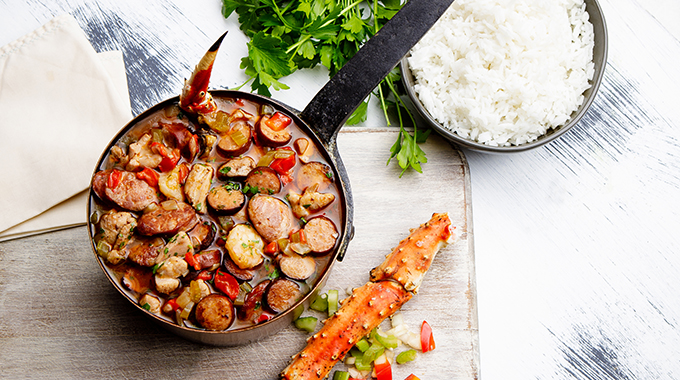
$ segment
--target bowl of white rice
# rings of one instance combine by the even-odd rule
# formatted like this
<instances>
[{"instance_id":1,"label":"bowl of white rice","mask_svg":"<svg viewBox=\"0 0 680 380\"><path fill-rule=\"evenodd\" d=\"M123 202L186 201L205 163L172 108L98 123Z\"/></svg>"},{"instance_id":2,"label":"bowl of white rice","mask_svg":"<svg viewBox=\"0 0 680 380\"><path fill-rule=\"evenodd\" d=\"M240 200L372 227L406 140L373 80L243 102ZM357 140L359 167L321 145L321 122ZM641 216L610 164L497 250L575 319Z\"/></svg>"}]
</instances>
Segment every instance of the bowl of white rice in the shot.
<instances>
[{"instance_id":1,"label":"bowl of white rice","mask_svg":"<svg viewBox=\"0 0 680 380\"><path fill-rule=\"evenodd\" d=\"M541 146L555 139L577 124L594 100L603 75L607 56L607 32L604 18L597 0L456 0L442 17L401 62L402 78L408 94L421 116L444 137L464 147L483 152L518 152Z\"/></svg>"}]
</instances>

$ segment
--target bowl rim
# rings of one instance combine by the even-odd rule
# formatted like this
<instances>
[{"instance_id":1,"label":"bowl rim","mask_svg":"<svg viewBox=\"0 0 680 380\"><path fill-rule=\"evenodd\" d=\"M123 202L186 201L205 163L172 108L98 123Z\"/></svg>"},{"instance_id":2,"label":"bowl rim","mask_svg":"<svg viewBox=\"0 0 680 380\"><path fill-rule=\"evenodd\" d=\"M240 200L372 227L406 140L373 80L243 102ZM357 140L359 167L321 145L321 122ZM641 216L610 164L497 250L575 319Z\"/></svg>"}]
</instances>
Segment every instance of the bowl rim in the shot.
<instances>
[{"instance_id":1,"label":"bowl rim","mask_svg":"<svg viewBox=\"0 0 680 380\"><path fill-rule=\"evenodd\" d=\"M536 140L519 145L503 146L493 146L468 139L445 127L435 119L420 101L414 88L415 80L408 65L409 52L400 62L400 69L402 80L408 96L420 116L427 122L428 126L434 129L439 134L451 142L466 148L476 151L488 153L515 153L530 150L545 145L563 135L580 121L592 104L598 92L606 68L608 52L608 33L605 18L598 0L584 0L586 11L589 15L589 20L593 26L594 40L593 54L594 72L590 87L584 91L584 102L571 114L568 122L554 129L550 129ZM593 23L593 19L599 20Z\"/></svg>"}]
</instances>

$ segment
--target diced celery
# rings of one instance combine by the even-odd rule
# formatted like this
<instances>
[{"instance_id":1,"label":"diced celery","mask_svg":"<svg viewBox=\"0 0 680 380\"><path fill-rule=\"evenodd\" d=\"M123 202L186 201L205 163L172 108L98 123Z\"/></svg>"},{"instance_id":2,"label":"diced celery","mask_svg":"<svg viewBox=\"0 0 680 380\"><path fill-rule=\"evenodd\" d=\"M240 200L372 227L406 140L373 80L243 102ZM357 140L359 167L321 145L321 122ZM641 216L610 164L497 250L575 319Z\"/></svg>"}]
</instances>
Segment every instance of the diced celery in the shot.
<instances>
[{"instance_id":1,"label":"diced celery","mask_svg":"<svg viewBox=\"0 0 680 380\"><path fill-rule=\"evenodd\" d=\"M370 347L370 343L364 338L357 342L355 346L362 352L364 352Z\"/></svg>"},{"instance_id":2,"label":"diced celery","mask_svg":"<svg viewBox=\"0 0 680 380\"><path fill-rule=\"evenodd\" d=\"M333 378L333 380L348 380L349 378L349 373L344 371L335 371Z\"/></svg>"},{"instance_id":3,"label":"diced celery","mask_svg":"<svg viewBox=\"0 0 680 380\"><path fill-rule=\"evenodd\" d=\"M248 138L239 130L236 130L229 135L236 144L240 147L244 145L248 142Z\"/></svg>"},{"instance_id":4,"label":"diced celery","mask_svg":"<svg viewBox=\"0 0 680 380\"><path fill-rule=\"evenodd\" d=\"M273 150L271 150L264 154L260 159L257 164L257 166L269 166L274 159L275 153L277 153Z\"/></svg>"},{"instance_id":5,"label":"diced celery","mask_svg":"<svg viewBox=\"0 0 680 380\"><path fill-rule=\"evenodd\" d=\"M389 348L397 348L399 343L399 339L396 336L392 335L384 335L380 332L376 332L374 336L377 341L381 343L384 347Z\"/></svg>"},{"instance_id":6,"label":"diced celery","mask_svg":"<svg viewBox=\"0 0 680 380\"><path fill-rule=\"evenodd\" d=\"M310 304L310 309L322 312L327 310L328 306L327 298L327 294L323 293L325 294L321 294L314 298Z\"/></svg>"},{"instance_id":7,"label":"diced celery","mask_svg":"<svg viewBox=\"0 0 680 380\"><path fill-rule=\"evenodd\" d=\"M401 364L412 361L416 359L417 351L413 349L409 349L409 350L404 351L397 355L396 359L396 363Z\"/></svg>"},{"instance_id":8,"label":"diced celery","mask_svg":"<svg viewBox=\"0 0 680 380\"><path fill-rule=\"evenodd\" d=\"M338 290L334 289L332 289L328 291L328 315L329 317L335 314L335 313L338 309Z\"/></svg>"},{"instance_id":9,"label":"diced celery","mask_svg":"<svg viewBox=\"0 0 680 380\"><path fill-rule=\"evenodd\" d=\"M364 352L364 356L362 361L364 364L368 364L372 363L375 359L384 353L385 349L386 348L379 343L377 342L375 343L374 343Z\"/></svg>"},{"instance_id":10,"label":"diced celery","mask_svg":"<svg viewBox=\"0 0 680 380\"><path fill-rule=\"evenodd\" d=\"M299 329L309 332L313 332L315 330L317 322L318 321L316 317L311 317L310 315L309 317L305 317L299 318L294 321L295 326Z\"/></svg>"}]
</instances>

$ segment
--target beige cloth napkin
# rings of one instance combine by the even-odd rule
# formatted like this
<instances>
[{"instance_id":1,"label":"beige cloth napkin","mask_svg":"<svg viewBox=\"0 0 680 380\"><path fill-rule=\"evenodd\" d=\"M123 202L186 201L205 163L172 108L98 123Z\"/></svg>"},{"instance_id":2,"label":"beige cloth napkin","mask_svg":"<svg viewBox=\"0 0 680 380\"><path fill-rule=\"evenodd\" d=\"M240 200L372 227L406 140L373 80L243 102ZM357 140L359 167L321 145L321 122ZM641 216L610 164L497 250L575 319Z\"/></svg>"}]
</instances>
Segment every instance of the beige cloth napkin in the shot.
<instances>
[{"instance_id":1,"label":"beige cloth napkin","mask_svg":"<svg viewBox=\"0 0 680 380\"><path fill-rule=\"evenodd\" d=\"M0 169L2 173L0 184L0 241L36 234L86 223L86 190L98 158L113 137L130 119L131 115L124 65L121 52L96 53L73 17L68 14L53 19L43 26L0 49Z\"/></svg>"}]
</instances>

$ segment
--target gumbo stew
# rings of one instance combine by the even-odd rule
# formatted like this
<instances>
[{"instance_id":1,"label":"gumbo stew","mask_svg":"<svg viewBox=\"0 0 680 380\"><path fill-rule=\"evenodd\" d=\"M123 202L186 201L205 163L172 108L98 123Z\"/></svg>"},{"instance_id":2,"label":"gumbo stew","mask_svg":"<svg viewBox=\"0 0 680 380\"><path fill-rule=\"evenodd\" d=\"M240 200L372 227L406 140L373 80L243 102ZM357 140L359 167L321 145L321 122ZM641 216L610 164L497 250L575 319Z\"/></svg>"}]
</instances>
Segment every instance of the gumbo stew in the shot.
<instances>
[{"instance_id":1,"label":"gumbo stew","mask_svg":"<svg viewBox=\"0 0 680 380\"><path fill-rule=\"evenodd\" d=\"M326 267L339 240L343 209L333 171L314 143L285 112L249 99L215 96L219 111L211 117L190 118L175 104L156 111L127 130L105 155L92 181L91 224L96 250L108 272L142 308L165 319L190 328L218 331L241 328L262 323L289 309L312 289Z\"/></svg>"}]
</instances>

